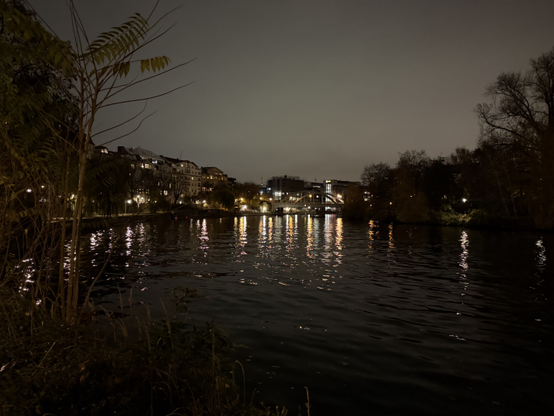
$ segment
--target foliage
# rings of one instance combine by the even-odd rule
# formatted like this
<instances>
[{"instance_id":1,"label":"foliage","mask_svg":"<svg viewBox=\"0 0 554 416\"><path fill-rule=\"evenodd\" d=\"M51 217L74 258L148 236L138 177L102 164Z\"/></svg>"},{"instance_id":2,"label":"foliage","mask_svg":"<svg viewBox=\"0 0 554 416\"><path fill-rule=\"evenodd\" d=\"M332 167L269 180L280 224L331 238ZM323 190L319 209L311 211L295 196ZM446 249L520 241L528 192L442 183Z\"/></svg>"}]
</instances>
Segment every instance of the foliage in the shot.
<instances>
[{"instance_id":1,"label":"foliage","mask_svg":"<svg viewBox=\"0 0 554 416\"><path fill-rule=\"evenodd\" d=\"M242 199L242 203L253 205L259 205L260 197L260 186L253 182L245 182L243 183L238 183L234 185L233 190L234 197L237 199Z\"/></svg>"},{"instance_id":2,"label":"foliage","mask_svg":"<svg viewBox=\"0 0 554 416\"><path fill-rule=\"evenodd\" d=\"M430 222L436 224L443 225L460 226L467 225L470 220L470 216L467 214L456 212L450 204L445 204L438 210L431 211L430 216L431 217Z\"/></svg>"},{"instance_id":3,"label":"foliage","mask_svg":"<svg viewBox=\"0 0 554 416\"><path fill-rule=\"evenodd\" d=\"M359 220L364 218L366 213L367 207L368 204L364 201L364 194L361 188L352 184L350 184L347 189L345 194L344 201L344 205L343 209L342 214L344 218L349 219Z\"/></svg>"},{"instance_id":4,"label":"foliage","mask_svg":"<svg viewBox=\"0 0 554 416\"><path fill-rule=\"evenodd\" d=\"M0 226L3 247L0 253L9 260L2 266L4 283L8 275L30 281L43 279L46 284L40 290L35 286L33 292L70 322L74 322L80 297L79 288L80 237L84 212L99 212L109 215L117 214L123 207L126 181L116 179L126 170L114 160L91 159L95 121L99 111L116 103L115 99L120 93L167 70L169 59L163 56L135 60L135 54L161 35L152 32L156 24L136 13L124 23L90 41L73 2L68 2L75 39L73 44L62 41L43 27L30 9L17 0L1 0L0 5L0 122L1 151L0 211L4 214ZM30 279L16 271L25 269L20 263L36 256L34 274ZM157 73L144 79L122 80L134 66L142 72ZM65 243L69 222L71 230L68 250L59 250ZM24 250L14 253L13 246L22 246L19 240L26 240ZM58 275L58 286L53 289L50 285L54 275ZM65 263L66 270L58 266Z\"/></svg>"},{"instance_id":5,"label":"foliage","mask_svg":"<svg viewBox=\"0 0 554 416\"><path fill-rule=\"evenodd\" d=\"M423 188L425 173L430 164L430 160L427 156L424 151L408 151L401 154L395 169L395 183L392 190L393 198L393 204L396 214L398 220L402 222L425 222L429 220L430 216L428 201Z\"/></svg>"},{"instance_id":6,"label":"foliage","mask_svg":"<svg viewBox=\"0 0 554 416\"><path fill-rule=\"evenodd\" d=\"M218 186L209 194L209 202L211 207L216 208L227 210L231 210L234 208L234 204L235 198L232 192L225 186Z\"/></svg>"},{"instance_id":7,"label":"foliage","mask_svg":"<svg viewBox=\"0 0 554 416\"><path fill-rule=\"evenodd\" d=\"M0 267L1 283L20 287L30 280L27 271L35 266L33 294L52 293L49 283L57 274L59 249L64 237L62 229L53 219L71 215L70 196L75 190L77 166L73 159L76 154L76 102L70 91L71 82L70 67L49 54L45 54L45 50L67 51L67 45L44 30L31 11L24 7L20 1L0 1L0 214L0 253L2 260Z\"/></svg>"},{"instance_id":8,"label":"foliage","mask_svg":"<svg viewBox=\"0 0 554 416\"><path fill-rule=\"evenodd\" d=\"M366 166L361 176L362 183L369 194L369 201L368 214L372 219L383 220L390 219L392 216L391 204L392 200L392 190L394 183L394 170L388 164L382 163L377 164L371 164Z\"/></svg>"}]
</instances>

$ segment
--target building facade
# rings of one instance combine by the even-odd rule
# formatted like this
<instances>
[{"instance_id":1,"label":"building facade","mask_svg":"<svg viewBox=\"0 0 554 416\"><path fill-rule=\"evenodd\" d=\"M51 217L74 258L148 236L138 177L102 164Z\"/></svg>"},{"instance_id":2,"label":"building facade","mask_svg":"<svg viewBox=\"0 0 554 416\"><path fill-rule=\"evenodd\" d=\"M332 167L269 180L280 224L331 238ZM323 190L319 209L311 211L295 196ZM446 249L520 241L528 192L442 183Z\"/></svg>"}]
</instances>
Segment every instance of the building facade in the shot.
<instances>
[{"instance_id":1,"label":"building facade","mask_svg":"<svg viewBox=\"0 0 554 416\"><path fill-rule=\"evenodd\" d=\"M201 190L201 170L195 163L188 160L183 160L167 157L164 158L171 163L172 173L173 192L175 200L174 203L182 203L190 201L190 199L198 195Z\"/></svg>"},{"instance_id":2,"label":"building facade","mask_svg":"<svg viewBox=\"0 0 554 416\"><path fill-rule=\"evenodd\" d=\"M275 176L267 181L266 192L268 197L273 199L275 201L279 201L287 199L291 197L296 197L299 192L305 190L305 181L299 178L300 177L284 175L286 176Z\"/></svg>"},{"instance_id":3,"label":"building facade","mask_svg":"<svg viewBox=\"0 0 554 416\"><path fill-rule=\"evenodd\" d=\"M225 185L229 184L229 180L228 175L223 172L223 171L216 167L202 167L201 172L202 192L210 192L219 185Z\"/></svg>"}]
</instances>

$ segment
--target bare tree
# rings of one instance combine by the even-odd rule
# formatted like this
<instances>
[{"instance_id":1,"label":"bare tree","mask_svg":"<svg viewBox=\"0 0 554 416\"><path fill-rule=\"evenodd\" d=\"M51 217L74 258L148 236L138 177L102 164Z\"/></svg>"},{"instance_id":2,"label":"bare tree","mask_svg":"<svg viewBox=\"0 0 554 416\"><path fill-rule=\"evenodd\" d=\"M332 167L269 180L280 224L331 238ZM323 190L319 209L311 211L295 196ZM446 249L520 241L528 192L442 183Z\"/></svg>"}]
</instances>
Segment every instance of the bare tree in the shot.
<instances>
[{"instance_id":1,"label":"bare tree","mask_svg":"<svg viewBox=\"0 0 554 416\"><path fill-rule=\"evenodd\" d=\"M481 141L499 149L510 148L510 152L502 152L502 167L499 171L508 181L508 187L513 196L517 189L509 175L515 174L527 176L529 185L525 192L529 207L534 217L536 225L540 227L554 227L554 49L530 61L530 69L525 72L514 72L500 74L495 82L487 88L486 93L491 102L477 105L476 111L481 125Z\"/></svg>"}]
</instances>

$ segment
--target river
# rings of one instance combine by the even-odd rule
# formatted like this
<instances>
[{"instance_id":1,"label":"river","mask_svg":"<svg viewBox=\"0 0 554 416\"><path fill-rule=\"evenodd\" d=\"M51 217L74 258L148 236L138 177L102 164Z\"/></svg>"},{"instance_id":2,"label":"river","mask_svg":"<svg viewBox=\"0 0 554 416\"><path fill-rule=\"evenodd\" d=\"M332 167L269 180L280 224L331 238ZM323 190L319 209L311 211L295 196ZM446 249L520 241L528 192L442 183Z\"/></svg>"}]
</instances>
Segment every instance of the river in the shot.
<instances>
[{"instance_id":1,"label":"river","mask_svg":"<svg viewBox=\"0 0 554 416\"><path fill-rule=\"evenodd\" d=\"M179 285L197 289L202 297L191 299L188 315L191 324L199 325L208 320L224 330L240 346L234 355L245 366L247 396L269 404L287 405L291 415L306 414L306 385L309 389L313 416L346 415L536 415L554 412L554 267L554 237L553 233L479 230L449 227L348 222L333 214L320 217L293 215L212 219L166 218L127 226L102 280L93 293L97 303L118 305L119 291L126 297L132 287L134 303L149 302L154 315L163 316L161 304L170 302L172 290ZM94 270L101 266L107 247L114 244L115 231L105 229L86 236L85 263Z\"/></svg>"}]
</instances>

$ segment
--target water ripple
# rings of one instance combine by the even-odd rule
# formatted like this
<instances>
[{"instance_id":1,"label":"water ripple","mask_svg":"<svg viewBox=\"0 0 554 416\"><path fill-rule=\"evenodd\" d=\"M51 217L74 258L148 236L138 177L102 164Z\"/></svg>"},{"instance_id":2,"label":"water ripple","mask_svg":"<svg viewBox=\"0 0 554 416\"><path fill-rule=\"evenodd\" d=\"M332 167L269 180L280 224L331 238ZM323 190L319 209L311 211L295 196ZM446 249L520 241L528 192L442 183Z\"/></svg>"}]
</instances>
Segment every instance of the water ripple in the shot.
<instances>
[{"instance_id":1,"label":"water ripple","mask_svg":"<svg viewBox=\"0 0 554 416\"><path fill-rule=\"evenodd\" d=\"M554 370L553 271L547 258L554 236L520 232L495 232L446 227L409 226L371 222L363 224L349 223L336 216L315 217L293 215L148 222L129 226L119 244L112 230L89 235L83 260L91 275L101 267L107 247L120 244L96 290L97 301L117 303L118 292L135 288L134 301L150 303L155 315L157 305L177 284L196 288L205 296L192 301L189 315L194 323L212 319L245 348L237 350L237 356L246 366L249 390L257 389L255 400L297 407L305 402L303 386L310 387L314 415L352 414L499 415L544 414L552 391L551 375Z\"/></svg>"}]
</instances>

